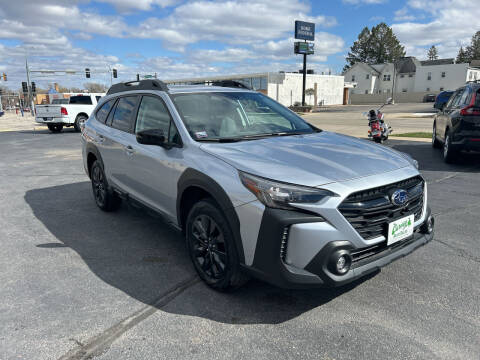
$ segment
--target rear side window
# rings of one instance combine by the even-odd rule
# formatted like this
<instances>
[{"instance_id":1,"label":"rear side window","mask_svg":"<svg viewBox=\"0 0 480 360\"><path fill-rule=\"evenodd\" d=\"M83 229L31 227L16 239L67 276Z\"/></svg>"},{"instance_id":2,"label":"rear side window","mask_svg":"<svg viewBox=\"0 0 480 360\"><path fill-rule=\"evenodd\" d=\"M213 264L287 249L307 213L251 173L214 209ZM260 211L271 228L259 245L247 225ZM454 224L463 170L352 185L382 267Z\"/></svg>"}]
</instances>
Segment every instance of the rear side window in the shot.
<instances>
[{"instance_id":1,"label":"rear side window","mask_svg":"<svg viewBox=\"0 0 480 360\"><path fill-rule=\"evenodd\" d=\"M134 116L134 112L136 107L137 100L137 96L127 96L119 99L113 116L112 127L122 131L129 132L133 129Z\"/></svg>"},{"instance_id":2,"label":"rear side window","mask_svg":"<svg viewBox=\"0 0 480 360\"><path fill-rule=\"evenodd\" d=\"M467 87L461 97L458 104L460 106L464 105L468 105L470 103L471 99L471 92L472 94L471 88Z\"/></svg>"},{"instance_id":3,"label":"rear side window","mask_svg":"<svg viewBox=\"0 0 480 360\"><path fill-rule=\"evenodd\" d=\"M97 103L98 103L102 96L96 96L96 99Z\"/></svg>"},{"instance_id":4,"label":"rear side window","mask_svg":"<svg viewBox=\"0 0 480 360\"><path fill-rule=\"evenodd\" d=\"M105 123L108 115L114 104L115 100L110 100L102 105L98 111L96 113L96 119L101 122L104 123Z\"/></svg>"},{"instance_id":5,"label":"rear side window","mask_svg":"<svg viewBox=\"0 0 480 360\"><path fill-rule=\"evenodd\" d=\"M465 89L461 89L457 91L452 96L446 106L447 108L451 108L455 107L458 102L460 99L463 93L463 90Z\"/></svg>"},{"instance_id":6,"label":"rear side window","mask_svg":"<svg viewBox=\"0 0 480 360\"><path fill-rule=\"evenodd\" d=\"M91 96L74 96L70 97L70 104L77 104L88 105L92 105L92 101Z\"/></svg>"}]
</instances>

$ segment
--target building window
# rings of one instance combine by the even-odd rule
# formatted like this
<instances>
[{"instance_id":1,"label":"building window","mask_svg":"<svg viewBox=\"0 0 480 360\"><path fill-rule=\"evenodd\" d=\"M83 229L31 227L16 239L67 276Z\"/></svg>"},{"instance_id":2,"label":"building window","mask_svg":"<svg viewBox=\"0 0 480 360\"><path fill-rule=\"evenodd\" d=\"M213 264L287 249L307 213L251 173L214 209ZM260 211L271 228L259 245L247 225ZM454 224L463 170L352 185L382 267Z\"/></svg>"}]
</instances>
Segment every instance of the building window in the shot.
<instances>
[{"instance_id":1,"label":"building window","mask_svg":"<svg viewBox=\"0 0 480 360\"><path fill-rule=\"evenodd\" d=\"M405 89L404 87L402 90L403 93L406 93L407 91L406 87Z\"/></svg>"},{"instance_id":2,"label":"building window","mask_svg":"<svg viewBox=\"0 0 480 360\"><path fill-rule=\"evenodd\" d=\"M412 78L413 76L413 74L409 74L409 78Z\"/></svg>"},{"instance_id":3,"label":"building window","mask_svg":"<svg viewBox=\"0 0 480 360\"><path fill-rule=\"evenodd\" d=\"M366 74L366 79L368 80L370 78L370 74Z\"/></svg>"},{"instance_id":4,"label":"building window","mask_svg":"<svg viewBox=\"0 0 480 360\"><path fill-rule=\"evenodd\" d=\"M351 80L353 82L355 82L355 75L352 75Z\"/></svg>"},{"instance_id":5,"label":"building window","mask_svg":"<svg viewBox=\"0 0 480 360\"><path fill-rule=\"evenodd\" d=\"M386 74L384 74L383 81L390 81L391 78L389 73L388 75Z\"/></svg>"},{"instance_id":6,"label":"building window","mask_svg":"<svg viewBox=\"0 0 480 360\"><path fill-rule=\"evenodd\" d=\"M430 89L428 86L426 89L427 92L431 90Z\"/></svg>"},{"instance_id":7,"label":"building window","mask_svg":"<svg viewBox=\"0 0 480 360\"><path fill-rule=\"evenodd\" d=\"M401 73L400 78L404 78L404 74L402 74Z\"/></svg>"},{"instance_id":8,"label":"building window","mask_svg":"<svg viewBox=\"0 0 480 360\"><path fill-rule=\"evenodd\" d=\"M368 94L369 93L368 90L365 90L365 94Z\"/></svg>"},{"instance_id":9,"label":"building window","mask_svg":"<svg viewBox=\"0 0 480 360\"><path fill-rule=\"evenodd\" d=\"M440 87L440 91L444 91L444 88L442 87Z\"/></svg>"},{"instance_id":10,"label":"building window","mask_svg":"<svg viewBox=\"0 0 480 360\"><path fill-rule=\"evenodd\" d=\"M441 75L442 78L445 78L446 76L446 72L442 72Z\"/></svg>"},{"instance_id":11,"label":"building window","mask_svg":"<svg viewBox=\"0 0 480 360\"><path fill-rule=\"evenodd\" d=\"M432 73L430 72L428 72L427 76L427 80L431 80L431 77Z\"/></svg>"}]
</instances>

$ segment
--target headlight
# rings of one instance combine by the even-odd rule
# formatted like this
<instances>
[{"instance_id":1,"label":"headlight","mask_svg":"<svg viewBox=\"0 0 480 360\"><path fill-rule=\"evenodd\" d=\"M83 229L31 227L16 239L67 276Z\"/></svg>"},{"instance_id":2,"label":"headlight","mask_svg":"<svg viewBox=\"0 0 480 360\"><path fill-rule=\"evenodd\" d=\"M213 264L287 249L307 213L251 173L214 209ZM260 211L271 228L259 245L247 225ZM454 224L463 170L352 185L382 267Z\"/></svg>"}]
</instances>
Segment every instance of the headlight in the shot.
<instances>
[{"instance_id":1,"label":"headlight","mask_svg":"<svg viewBox=\"0 0 480 360\"><path fill-rule=\"evenodd\" d=\"M308 187L287 184L265 179L245 173L239 171L239 175L243 185L257 197L260 202L269 207L283 209L291 209L295 208L289 205L293 203L316 203L328 196L337 196L333 192L326 190Z\"/></svg>"}]
</instances>

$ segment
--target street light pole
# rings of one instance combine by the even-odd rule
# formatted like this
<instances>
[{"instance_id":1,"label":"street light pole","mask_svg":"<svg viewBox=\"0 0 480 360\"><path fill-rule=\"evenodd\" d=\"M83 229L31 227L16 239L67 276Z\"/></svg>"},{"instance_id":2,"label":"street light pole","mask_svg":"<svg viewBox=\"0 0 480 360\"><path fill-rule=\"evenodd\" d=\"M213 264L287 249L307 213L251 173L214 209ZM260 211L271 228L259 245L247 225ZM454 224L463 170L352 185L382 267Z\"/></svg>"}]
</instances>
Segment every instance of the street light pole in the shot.
<instances>
[{"instance_id":1,"label":"street light pole","mask_svg":"<svg viewBox=\"0 0 480 360\"><path fill-rule=\"evenodd\" d=\"M34 115L33 96L33 95L31 91L30 74L30 72L28 64L28 60L26 57L26 67L27 83L28 97L28 101L30 108L30 112L33 117Z\"/></svg>"}]
</instances>

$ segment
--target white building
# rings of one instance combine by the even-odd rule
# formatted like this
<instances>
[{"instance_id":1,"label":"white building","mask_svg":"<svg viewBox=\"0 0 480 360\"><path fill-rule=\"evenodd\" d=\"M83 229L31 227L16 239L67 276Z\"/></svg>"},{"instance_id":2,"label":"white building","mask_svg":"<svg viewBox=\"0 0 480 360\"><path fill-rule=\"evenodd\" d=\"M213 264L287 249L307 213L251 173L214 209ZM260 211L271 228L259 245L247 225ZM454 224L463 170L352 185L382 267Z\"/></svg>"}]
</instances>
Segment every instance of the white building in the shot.
<instances>
[{"instance_id":1,"label":"white building","mask_svg":"<svg viewBox=\"0 0 480 360\"><path fill-rule=\"evenodd\" d=\"M267 73L262 73L222 76L168 80L163 80L167 83L174 84L209 83L217 81L228 80L233 80L238 81L250 87L267 95L286 106L290 106L302 102L302 94L303 74L299 73L287 73L281 72L277 73L269 72ZM332 75L307 74L306 83L306 89L313 89L313 95L307 95L304 100L307 104L312 105L321 103L325 105L336 105L344 103L344 94L348 97L344 82L344 76Z\"/></svg>"},{"instance_id":2,"label":"white building","mask_svg":"<svg viewBox=\"0 0 480 360\"><path fill-rule=\"evenodd\" d=\"M357 82L356 88L352 89L352 94L367 94L416 93L432 92L437 93L444 90L454 90L469 81L480 79L480 68L472 66L467 63L455 64L453 59L445 59L424 61L420 61L413 57L407 57L397 60L394 67L393 63L379 64L370 65L365 63L357 63L344 73L345 81Z\"/></svg>"}]
</instances>

